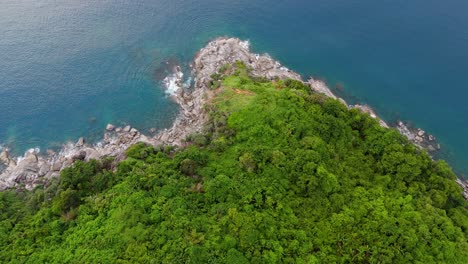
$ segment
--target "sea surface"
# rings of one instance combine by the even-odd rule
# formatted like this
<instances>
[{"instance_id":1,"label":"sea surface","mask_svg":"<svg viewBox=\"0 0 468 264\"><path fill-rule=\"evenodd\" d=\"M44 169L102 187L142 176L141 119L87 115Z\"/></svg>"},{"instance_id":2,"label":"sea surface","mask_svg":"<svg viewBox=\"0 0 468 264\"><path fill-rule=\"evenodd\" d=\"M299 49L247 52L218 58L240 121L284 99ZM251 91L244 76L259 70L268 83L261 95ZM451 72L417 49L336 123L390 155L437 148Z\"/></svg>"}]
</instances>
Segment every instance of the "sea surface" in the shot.
<instances>
[{"instance_id":1,"label":"sea surface","mask_svg":"<svg viewBox=\"0 0 468 264\"><path fill-rule=\"evenodd\" d=\"M18 155L30 148L57 148L67 140L77 140L81 135L91 140L99 140L107 123L129 124L143 131L153 128L162 129L170 126L178 112L177 106L168 97L161 82L170 72L173 65L180 64L187 69L194 54L212 38L223 35L239 37L250 41L255 52L268 53L288 67L307 77L312 75L324 79L349 101L369 103L390 123L398 119L408 120L435 135L440 141L444 150L442 156L461 174L468 174L468 0L380 0L229 0L22 0L0 0L0 144L9 147Z\"/></svg>"}]
</instances>

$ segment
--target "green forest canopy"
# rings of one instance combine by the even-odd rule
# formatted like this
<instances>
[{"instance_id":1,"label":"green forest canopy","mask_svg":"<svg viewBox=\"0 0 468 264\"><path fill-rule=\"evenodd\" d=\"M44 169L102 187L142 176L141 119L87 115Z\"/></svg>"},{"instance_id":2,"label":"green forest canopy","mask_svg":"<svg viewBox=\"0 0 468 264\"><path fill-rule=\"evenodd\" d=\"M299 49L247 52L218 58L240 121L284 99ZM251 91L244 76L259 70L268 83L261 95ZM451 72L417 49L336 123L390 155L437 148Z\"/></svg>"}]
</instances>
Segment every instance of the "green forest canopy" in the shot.
<instances>
[{"instance_id":1,"label":"green forest canopy","mask_svg":"<svg viewBox=\"0 0 468 264\"><path fill-rule=\"evenodd\" d=\"M444 161L432 161L428 154L410 143L395 130L380 127L377 121L355 109L349 110L339 102L313 92L301 82L290 80L270 81L249 76L247 68L241 63L226 66L212 76L211 87L215 96L206 107L210 117L203 133L191 135L187 140L187 148L175 149L169 146L151 147L140 143L127 150L128 158L114 168L113 160L79 162L62 172L60 177L32 191L13 190L0 192L0 262L25 263L330 263L468 263L468 221L467 204L455 182L454 174Z\"/></svg>"}]
</instances>

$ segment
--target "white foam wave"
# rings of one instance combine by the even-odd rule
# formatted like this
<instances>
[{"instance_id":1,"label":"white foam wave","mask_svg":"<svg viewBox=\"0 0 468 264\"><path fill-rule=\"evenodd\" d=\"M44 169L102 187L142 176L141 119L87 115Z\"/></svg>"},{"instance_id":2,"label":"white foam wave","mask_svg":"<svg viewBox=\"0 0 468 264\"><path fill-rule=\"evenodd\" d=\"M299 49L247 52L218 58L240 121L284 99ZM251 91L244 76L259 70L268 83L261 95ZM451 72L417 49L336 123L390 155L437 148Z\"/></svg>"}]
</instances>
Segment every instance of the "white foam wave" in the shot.
<instances>
[{"instance_id":1,"label":"white foam wave","mask_svg":"<svg viewBox=\"0 0 468 264\"><path fill-rule=\"evenodd\" d=\"M250 42L247 40L243 41L242 41L239 43L241 47L245 49L249 49L250 47Z\"/></svg>"},{"instance_id":2,"label":"white foam wave","mask_svg":"<svg viewBox=\"0 0 468 264\"><path fill-rule=\"evenodd\" d=\"M31 148L26 151L23 156L19 156L16 158L17 162L18 163L22 161L28 154L36 154L36 155L40 153L40 148L38 147L34 147L36 148Z\"/></svg>"},{"instance_id":3,"label":"white foam wave","mask_svg":"<svg viewBox=\"0 0 468 264\"><path fill-rule=\"evenodd\" d=\"M189 88L191 86L192 82L192 77L190 77L183 83L183 87L185 88Z\"/></svg>"},{"instance_id":4,"label":"white foam wave","mask_svg":"<svg viewBox=\"0 0 468 264\"><path fill-rule=\"evenodd\" d=\"M184 85L182 82L183 75L182 71L178 70L177 71L170 75L165 78L164 78L163 82L166 88L166 94L171 95L176 95L179 90L183 88L182 86Z\"/></svg>"}]
</instances>

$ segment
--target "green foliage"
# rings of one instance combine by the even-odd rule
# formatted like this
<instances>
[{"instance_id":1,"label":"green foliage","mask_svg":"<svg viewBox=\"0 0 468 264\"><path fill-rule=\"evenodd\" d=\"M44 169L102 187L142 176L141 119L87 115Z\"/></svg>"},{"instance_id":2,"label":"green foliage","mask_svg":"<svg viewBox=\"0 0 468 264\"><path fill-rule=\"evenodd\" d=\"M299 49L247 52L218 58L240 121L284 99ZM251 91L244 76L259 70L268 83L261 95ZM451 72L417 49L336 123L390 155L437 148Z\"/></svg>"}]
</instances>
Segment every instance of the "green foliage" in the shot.
<instances>
[{"instance_id":1,"label":"green foliage","mask_svg":"<svg viewBox=\"0 0 468 264\"><path fill-rule=\"evenodd\" d=\"M147 157L152 153L155 152L155 149L148 147L148 145L144 143L138 143L128 148L130 149L127 149L126 153L128 157L138 159L143 159Z\"/></svg>"},{"instance_id":2,"label":"green foliage","mask_svg":"<svg viewBox=\"0 0 468 264\"><path fill-rule=\"evenodd\" d=\"M214 80L210 81L210 89L214 90L220 88L221 84L221 82L217 80Z\"/></svg>"},{"instance_id":3,"label":"green foliage","mask_svg":"<svg viewBox=\"0 0 468 264\"><path fill-rule=\"evenodd\" d=\"M208 144L208 140L206 136L202 134L197 134L199 133L195 134L189 135L186 141L194 144L200 147L206 146Z\"/></svg>"},{"instance_id":4,"label":"green foliage","mask_svg":"<svg viewBox=\"0 0 468 264\"><path fill-rule=\"evenodd\" d=\"M311 90L309 86L300 81L292 79L287 79L284 81L284 85L289 88L292 89L298 90L302 90L306 92L310 92Z\"/></svg>"},{"instance_id":5,"label":"green foliage","mask_svg":"<svg viewBox=\"0 0 468 264\"><path fill-rule=\"evenodd\" d=\"M11 191L0 192L0 262L27 263L468 263L468 215L461 191L454 181L455 176L446 163L432 161L428 154L417 149L395 131L380 127L376 121L356 110L348 110L339 102L311 92L300 82L290 80L270 82L260 78L250 79L247 67L240 62L221 70L217 79L223 82L219 92L208 107L210 118L203 134L192 135L186 139L191 146L176 150L169 146L151 147L141 143L127 149L127 159L118 164L116 171L112 171L111 161L77 162L73 167L63 171L60 178L31 192Z\"/></svg>"}]
</instances>

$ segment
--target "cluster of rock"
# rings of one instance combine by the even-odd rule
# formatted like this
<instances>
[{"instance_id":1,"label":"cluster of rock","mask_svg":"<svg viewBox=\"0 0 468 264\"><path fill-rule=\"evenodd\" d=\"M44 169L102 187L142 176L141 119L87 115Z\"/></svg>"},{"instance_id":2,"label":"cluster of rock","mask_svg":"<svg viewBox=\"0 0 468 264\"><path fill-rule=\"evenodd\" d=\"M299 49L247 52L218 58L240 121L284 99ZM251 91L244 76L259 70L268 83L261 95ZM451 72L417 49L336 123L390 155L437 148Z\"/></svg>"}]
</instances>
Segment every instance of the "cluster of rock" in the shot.
<instances>
[{"instance_id":1,"label":"cluster of rock","mask_svg":"<svg viewBox=\"0 0 468 264\"><path fill-rule=\"evenodd\" d=\"M403 122L402 121L398 121L396 125L396 129L403 135L407 137L412 143L422 148L426 149L430 152L434 152L439 151L441 147L434 136L425 132L425 131L419 128L414 128L409 126Z\"/></svg>"},{"instance_id":2,"label":"cluster of rock","mask_svg":"<svg viewBox=\"0 0 468 264\"><path fill-rule=\"evenodd\" d=\"M117 161L124 159L125 150L130 146L138 142L153 142L151 139L142 134L134 128L127 126L123 128L115 128L113 125L109 124L103 138L102 142L93 145L87 144L82 137L75 143L70 142L64 145L58 154L50 150L46 155L39 155L39 151L32 149L27 151L23 157L15 158L11 157L8 149L4 149L0 155L0 160L6 165L6 169L0 174L0 190L15 187L23 187L30 190L39 184L42 184L53 177L58 176L61 170L70 166L77 160L88 161L94 159L99 159L110 156L115 157Z\"/></svg>"},{"instance_id":3,"label":"cluster of rock","mask_svg":"<svg viewBox=\"0 0 468 264\"><path fill-rule=\"evenodd\" d=\"M250 52L249 43L248 41L242 41L236 38L218 38L211 42L205 47L198 52L194 60L193 68L195 73L197 88L206 87L209 81L211 81L211 75L217 72L222 67L227 64L232 64L239 60L251 69L251 73L253 76L262 77L272 80L276 78L283 79L289 78L297 80L301 80L301 76L285 67L273 59L267 54L254 54Z\"/></svg>"},{"instance_id":4,"label":"cluster of rock","mask_svg":"<svg viewBox=\"0 0 468 264\"><path fill-rule=\"evenodd\" d=\"M468 200L468 180L457 179L457 183L463 188L463 193L462 193L465 199Z\"/></svg>"},{"instance_id":5,"label":"cluster of rock","mask_svg":"<svg viewBox=\"0 0 468 264\"><path fill-rule=\"evenodd\" d=\"M31 189L53 177L58 175L61 170L72 165L76 160L83 160L100 159L106 157L115 157L117 162L125 158L125 150L134 143L143 142L153 145L168 144L175 146L184 146L186 137L201 130L208 119L203 107L215 93L209 89L212 74L216 73L225 65L241 61L251 69L251 74L258 77L264 77L271 80L289 78L302 81L301 76L285 67L266 54L262 55L251 53L249 47L249 43L236 38L218 38L209 43L197 53L191 66L195 82L194 86L189 89L183 87L183 76L180 67L174 67L171 79L165 79L166 84L171 90L172 98L180 105L180 112L172 127L164 130L153 136L144 135L134 128L127 126L122 128L109 124L106 128L102 142L91 145L87 144L82 137L75 143L68 143L64 145L60 152L41 156L35 151L28 151L23 158L12 158L6 148L0 155L0 161L4 163L6 168L0 175L0 190L20 186ZM396 128L414 143L430 150L441 148L435 142L435 138L421 130L409 128L400 121ZM379 120L382 126L389 127L368 105L347 105L344 100L334 95L325 82L311 78L306 83L315 91L339 100L350 108L356 108ZM459 180L460 185L465 187L465 198L468 193L468 183ZM425 142L432 142L426 145Z\"/></svg>"}]
</instances>

